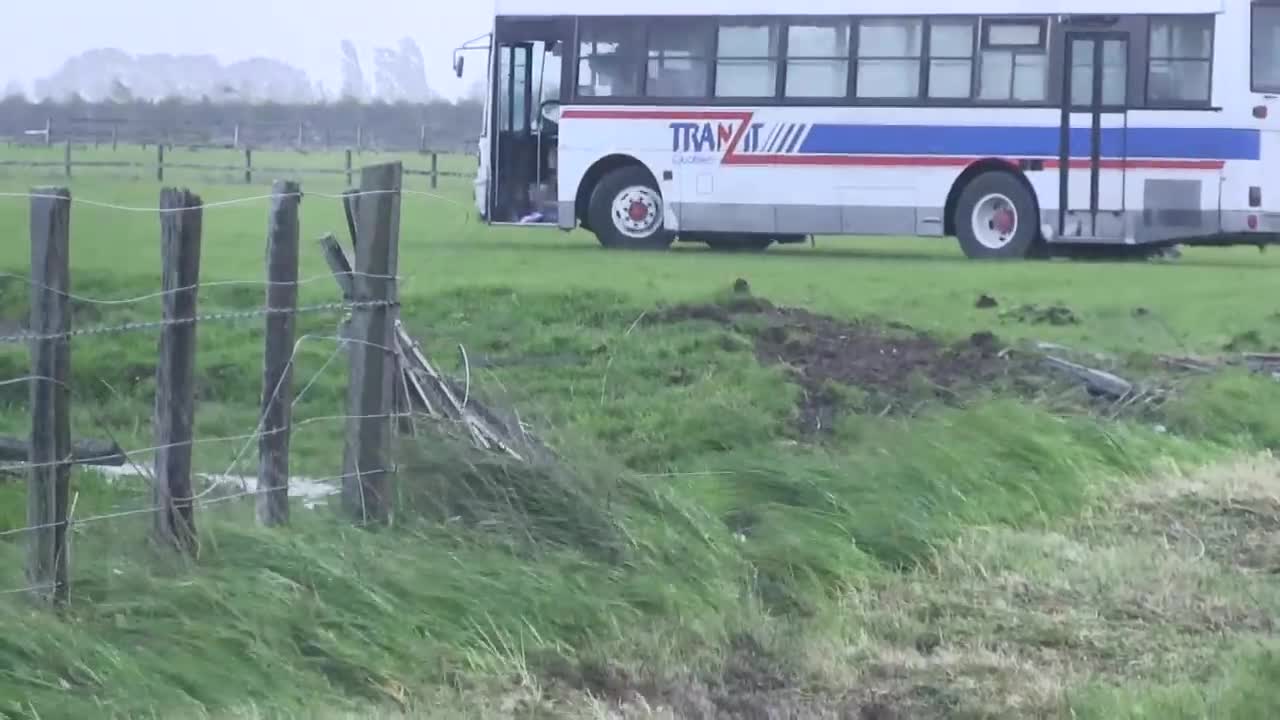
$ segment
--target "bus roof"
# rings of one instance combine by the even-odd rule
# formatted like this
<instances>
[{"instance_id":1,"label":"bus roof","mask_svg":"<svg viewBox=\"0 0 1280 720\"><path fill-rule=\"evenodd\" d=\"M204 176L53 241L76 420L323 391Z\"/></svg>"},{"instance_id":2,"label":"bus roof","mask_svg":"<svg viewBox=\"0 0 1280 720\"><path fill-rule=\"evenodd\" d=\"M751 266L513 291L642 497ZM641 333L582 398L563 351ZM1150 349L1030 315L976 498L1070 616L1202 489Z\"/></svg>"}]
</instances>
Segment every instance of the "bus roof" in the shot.
<instances>
[{"instance_id":1,"label":"bus roof","mask_svg":"<svg viewBox=\"0 0 1280 720\"><path fill-rule=\"evenodd\" d=\"M762 15L918 15L941 14L990 15L1046 15L1117 14L1118 6L1124 7L1118 14L1197 14L1222 12L1224 3L1232 0L1065 0L970 0L964 3L956 3L946 0L897 0L891 3L875 2L838 2L834 0L791 0L783 4L774 0L647 0L641 5L602 2L598 0L495 0L496 16L635 16L638 9L651 16Z\"/></svg>"}]
</instances>

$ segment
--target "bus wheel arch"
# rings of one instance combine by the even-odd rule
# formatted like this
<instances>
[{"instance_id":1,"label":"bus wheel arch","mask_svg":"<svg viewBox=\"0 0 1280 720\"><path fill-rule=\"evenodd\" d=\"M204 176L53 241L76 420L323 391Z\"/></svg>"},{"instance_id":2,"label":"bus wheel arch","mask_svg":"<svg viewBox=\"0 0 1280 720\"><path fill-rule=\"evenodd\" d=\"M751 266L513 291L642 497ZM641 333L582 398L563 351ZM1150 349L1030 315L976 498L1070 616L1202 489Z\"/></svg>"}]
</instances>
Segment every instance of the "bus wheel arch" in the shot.
<instances>
[{"instance_id":1,"label":"bus wheel arch","mask_svg":"<svg viewBox=\"0 0 1280 720\"><path fill-rule=\"evenodd\" d=\"M658 187L657 180L643 163L633 156L616 153L604 157L598 160L588 169L578 187L575 198L575 216L584 229L592 230L589 210L592 196L596 188L604 177L617 170L630 166L637 167L644 170L647 174L654 187Z\"/></svg>"},{"instance_id":2,"label":"bus wheel arch","mask_svg":"<svg viewBox=\"0 0 1280 720\"><path fill-rule=\"evenodd\" d=\"M978 177L989 172L1003 172L1017 179L1031 195L1038 216L1040 210L1034 189L1022 170L1008 160L997 158L984 158L969 165L954 182L947 197L944 209L944 235L955 236L958 229L955 222L956 210L961 196L969 184Z\"/></svg>"},{"instance_id":3,"label":"bus wheel arch","mask_svg":"<svg viewBox=\"0 0 1280 720\"><path fill-rule=\"evenodd\" d=\"M957 238L966 256L973 258L1047 258L1047 246L1040 232L1040 207L1034 189L1022 170L1005 160L989 158L971 164L959 176L949 192L944 211L944 233Z\"/></svg>"},{"instance_id":4,"label":"bus wheel arch","mask_svg":"<svg viewBox=\"0 0 1280 720\"><path fill-rule=\"evenodd\" d=\"M674 241L676 234L665 227L665 203L661 189L652 172L640 162L628 158L622 161L607 164L597 163L591 170L599 173L599 179L591 183L583 182L579 189L578 197L582 197L584 188L586 197L582 212L584 227L592 232L603 247L613 249L655 250L668 248Z\"/></svg>"}]
</instances>

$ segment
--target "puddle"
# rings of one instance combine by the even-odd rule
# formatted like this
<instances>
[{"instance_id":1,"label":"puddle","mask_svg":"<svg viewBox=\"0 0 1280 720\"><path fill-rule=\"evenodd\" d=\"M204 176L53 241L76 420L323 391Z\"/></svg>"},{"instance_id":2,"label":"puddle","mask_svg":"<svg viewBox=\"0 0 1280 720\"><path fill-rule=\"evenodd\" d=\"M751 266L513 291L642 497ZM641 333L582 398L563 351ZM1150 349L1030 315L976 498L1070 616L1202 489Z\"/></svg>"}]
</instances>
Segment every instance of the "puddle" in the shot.
<instances>
[{"instance_id":1,"label":"puddle","mask_svg":"<svg viewBox=\"0 0 1280 720\"><path fill-rule=\"evenodd\" d=\"M257 478L249 475L194 473L193 477L199 485L197 492L206 493L213 497L218 497L219 491L228 494L257 492L258 484ZM301 499L304 507L310 509L327 504L328 498L340 492L340 486L334 481L294 476L290 478L288 494L290 498ZM147 471L151 470L151 462L138 462L120 467L85 467L85 471L94 472L109 480L126 479L146 479L140 475L137 468Z\"/></svg>"}]
</instances>

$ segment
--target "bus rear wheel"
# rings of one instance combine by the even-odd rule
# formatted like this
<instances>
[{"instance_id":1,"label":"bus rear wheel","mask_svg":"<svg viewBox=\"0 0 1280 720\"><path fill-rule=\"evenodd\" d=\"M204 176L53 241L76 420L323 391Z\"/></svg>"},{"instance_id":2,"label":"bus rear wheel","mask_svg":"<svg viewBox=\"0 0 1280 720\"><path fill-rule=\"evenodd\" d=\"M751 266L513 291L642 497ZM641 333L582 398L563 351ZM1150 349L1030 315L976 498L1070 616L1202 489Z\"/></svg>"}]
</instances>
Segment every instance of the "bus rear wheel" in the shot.
<instances>
[{"instance_id":1,"label":"bus rear wheel","mask_svg":"<svg viewBox=\"0 0 1280 720\"><path fill-rule=\"evenodd\" d=\"M964 189L956 206L954 222L961 248L967 257L974 259L1001 259L1034 257L1040 243L1038 210L1033 196L1024 184L1011 174L1004 172L987 172L973 179Z\"/></svg>"},{"instance_id":2,"label":"bus rear wheel","mask_svg":"<svg viewBox=\"0 0 1280 720\"><path fill-rule=\"evenodd\" d=\"M602 247L613 249L664 249L671 246L676 234L664 228L664 205L661 193L646 170L636 166L626 166L613 171L604 176L593 190L588 207L588 220Z\"/></svg>"}]
</instances>

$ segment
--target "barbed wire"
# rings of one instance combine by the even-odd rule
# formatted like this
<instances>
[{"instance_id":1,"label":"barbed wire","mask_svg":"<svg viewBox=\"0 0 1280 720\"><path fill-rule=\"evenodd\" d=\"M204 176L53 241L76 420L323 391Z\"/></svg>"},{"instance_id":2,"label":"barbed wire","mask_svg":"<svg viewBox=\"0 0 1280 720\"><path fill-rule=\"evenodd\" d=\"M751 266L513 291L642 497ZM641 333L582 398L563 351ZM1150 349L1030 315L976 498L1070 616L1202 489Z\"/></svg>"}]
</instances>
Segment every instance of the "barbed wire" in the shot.
<instances>
[{"instance_id":1,"label":"barbed wire","mask_svg":"<svg viewBox=\"0 0 1280 720\"><path fill-rule=\"evenodd\" d=\"M188 291L222 287L300 287L326 280L332 281L336 275L332 272L292 281L250 280L236 280L204 281L194 284L128 298L96 298L61 290L19 274L0 271L0 280L18 280L31 287L54 293L72 300L89 304L108 306L118 306L139 303ZM339 274L378 280L403 280L402 276L368 273L350 269Z\"/></svg>"},{"instance_id":2,"label":"barbed wire","mask_svg":"<svg viewBox=\"0 0 1280 720\"><path fill-rule=\"evenodd\" d=\"M38 199L69 200L73 205L77 204L124 212L169 214L183 212L196 209L204 210L231 207L270 200L280 197L296 197L302 199L308 197L315 197L334 200L392 194L427 197L464 208L470 208L468 204L438 193L403 188L398 190L355 190L341 194L307 191L292 193L269 193L202 203L196 206L179 208L166 208L124 205L110 202L44 193L22 192L0 192L0 198L17 199Z\"/></svg>"},{"instance_id":3,"label":"barbed wire","mask_svg":"<svg viewBox=\"0 0 1280 720\"><path fill-rule=\"evenodd\" d=\"M113 325L100 325L47 334L25 332L0 336L0 344L8 344L67 339L85 336L127 333L204 322L230 322L282 314L299 315L335 311L347 312L359 309L390 308L399 306L398 301L380 300L351 300L346 301L306 305L290 308L280 308L262 307L249 310L220 312L199 314L183 318L175 318L147 321L130 322Z\"/></svg>"}]
</instances>

